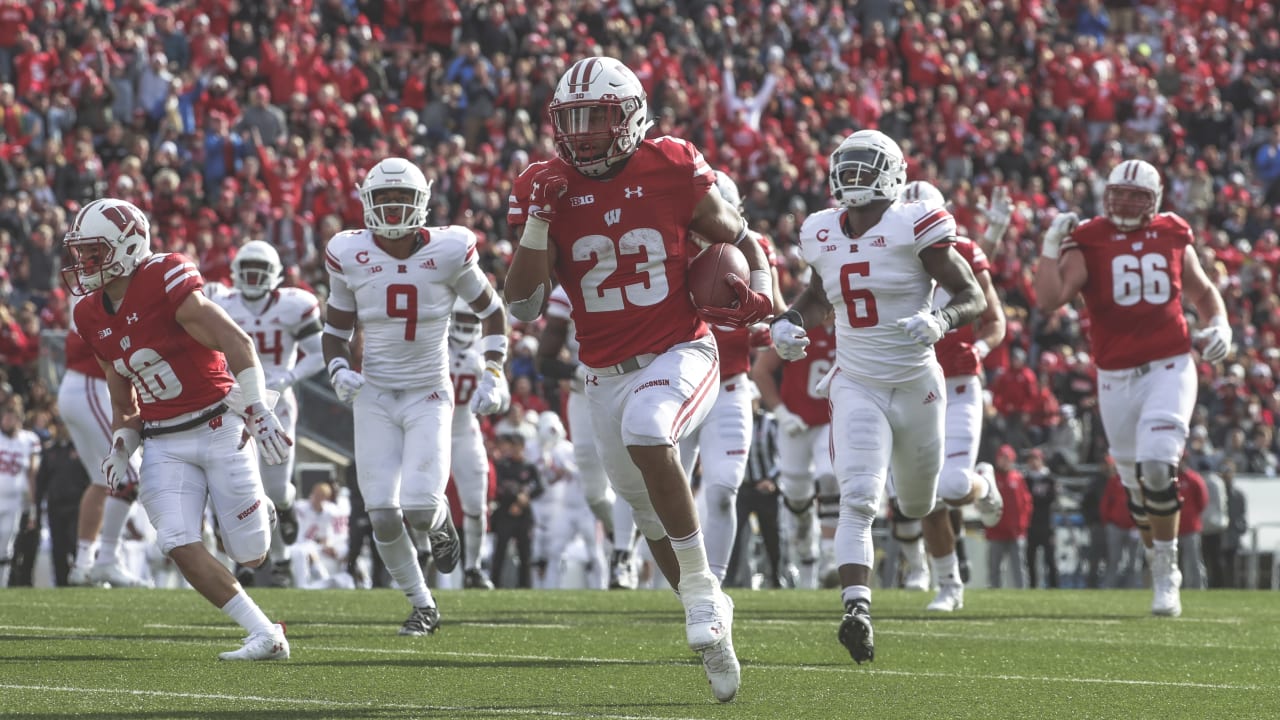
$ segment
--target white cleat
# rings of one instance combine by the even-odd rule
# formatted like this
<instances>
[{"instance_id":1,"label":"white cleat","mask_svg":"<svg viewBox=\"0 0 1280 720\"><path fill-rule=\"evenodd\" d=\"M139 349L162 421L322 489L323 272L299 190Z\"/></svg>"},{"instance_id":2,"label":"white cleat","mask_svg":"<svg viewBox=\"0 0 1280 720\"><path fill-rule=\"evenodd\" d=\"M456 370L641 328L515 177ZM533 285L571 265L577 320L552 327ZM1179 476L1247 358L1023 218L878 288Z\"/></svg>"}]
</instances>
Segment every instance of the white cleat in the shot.
<instances>
[{"instance_id":1,"label":"white cleat","mask_svg":"<svg viewBox=\"0 0 1280 720\"><path fill-rule=\"evenodd\" d=\"M1177 617L1181 615L1180 589L1182 574L1176 563L1176 551L1153 551L1150 556L1153 585L1153 598L1151 611L1154 616Z\"/></svg>"},{"instance_id":2,"label":"white cleat","mask_svg":"<svg viewBox=\"0 0 1280 720\"><path fill-rule=\"evenodd\" d=\"M984 526L989 528L997 525L1002 517L1004 506L1003 498L996 483L993 466L988 463L978 463L974 470L988 482L988 492L983 498L974 500L974 507L978 512Z\"/></svg>"},{"instance_id":3,"label":"white cleat","mask_svg":"<svg viewBox=\"0 0 1280 720\"><path fill-rule=\"evenodd\" d=\"M726 594L722 594L727 612L722 616L724 627L724 635L719 643L701 652L703 666L714 695L718 701L725 703L733 700L740 686L741 670L733 645L731 631L732 627L733 601Z\"/></svg>"},{"instance_id":4,"label":"white cleat","mask_svg":"<svg viewBox=\"0 0 1280 720\"><path fill-rule=\"evenodd\" d=\"M927 605L926 610L940 612L952 612L963 609L964 585L960 583L953 583L945 582L940 584L938 592L934 600Z\"/></svg>"},{"instance_id":5,"label":"white cleat","mask_svg":"<svg viewBox=\"0 0 1280 720\"><path fill-rule=\"evenodd\" d=\"M686 608L686 634L688 646L695 652L701 652L719 644L723 639L729 636L732 619L732 603L724 593L717 589L714 595L692 598Z\"/></svg>"},{"instance_id":6,"label":"white cleat","mask_svg":"<svg viewBox=\"0 0 1280 720\"><path fill-rule=\"evenodd\" d=\"M89 572L89 578L92 584L97 585L106 584L113 588L139 587L148 588L152 587L152 583L135 576L118 563L95 565Z\"/></svg>"},{"instance_id":7,"label":"white cleat","mask_svg":"<svg viewBox=\"0 0 1280 720\"><path fill-rule=\"evenodd\" d=\"M928 591L930 588L930 576L929 571L925 568L921 567L908 570L903 582L903 588L907 590L916 591Z\"/></svg>"},{"instance_id":8,"label":"white cleat","mask_svg":"<svg viewBox=\"0 0 1280 720\"><path fill-rule=\"evenodd\" d=\"M68 572L68 584L72 586L77 586L86 587L90 586L97 587L102 585L102 583L94 582L91 577L91 572L92 568L74 567Z\"/></svg>"},{"instance_id":9,"label":"white cleat","mask_svg":"<svg viewBox=\"0 0 1280 720\"><path fill-rule=\"evenodd\" d=\"M254 633L246 637L241 648L234 651L223 652L218 656L221 660L230 661L287 660L290 656L290 647L285 635L285 627L281 622L271 626L271 630L267 632Z\"/></svg>"}]
</instances>

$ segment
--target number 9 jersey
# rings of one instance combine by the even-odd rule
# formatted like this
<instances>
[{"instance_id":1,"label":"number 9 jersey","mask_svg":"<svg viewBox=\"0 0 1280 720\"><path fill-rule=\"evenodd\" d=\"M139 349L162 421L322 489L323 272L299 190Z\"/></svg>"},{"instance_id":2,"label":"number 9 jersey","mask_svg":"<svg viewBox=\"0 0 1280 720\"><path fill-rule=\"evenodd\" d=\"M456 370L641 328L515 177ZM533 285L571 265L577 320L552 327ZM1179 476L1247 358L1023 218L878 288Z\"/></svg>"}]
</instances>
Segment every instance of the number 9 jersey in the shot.
<instances>
[{"instance_id":1,"label":"number 9 jersey","mask_svg":"<svg viewBox=\"0 0 1280 720\"><path fill-rule=\"evenodd\" d=\"M643 141L619 175L605 181L588 178L558 158L530 165L515 181L509 205L508 223L513 227L524 225L534 176L545 167L559 168L569 187L560 200L549 233L555 248L555 274L569 297L583 365L602 369L641 354L663 352L676 345L708 334L689 297L687 271L692 246L688 241L688 228L697 204L715 183L716 177L695 146L681 139L666 136Z\"/></svg>"},{"instance_id":2,"label":"number 9 jersey","mask_svg":"<svg viewBox=\"0 0 1280 720\"><path fill-rule=\"evenodd\" d=\"M1195 252L1193 232L1187 222L1173 213L1157 214L1146 226L1127 232L1120 230L1106 218L1096 218L1080 225L1062 244L1061 254L1078 250L1083 254L1088 275L1082 293L1090 318L1088 332L1097 367L1104 370L1121 370L1190 352L1191 342L1181 302L1182 275L1185 252Z\"/></svg>"},{"instance_id":3,"label":"number 9 jersey","mask_svg":"<svg viewBox=\"0 0 1280 720\"><path fill-rule=\"evenodd\" d=\"M209 407L226 397L234 382L222 353L207 348L190 335L176 320L176 310L191 292L201 292L204 282L196 266L181 254L157 254L144 262L135 272L124 297L113 314L108 312L102 289L95 290L74 306L74 320L81 336L97 357L111 365L118 374L130 380L138 395L142 420L149 422L165 420Z\"/></svg>"}]
</instances>

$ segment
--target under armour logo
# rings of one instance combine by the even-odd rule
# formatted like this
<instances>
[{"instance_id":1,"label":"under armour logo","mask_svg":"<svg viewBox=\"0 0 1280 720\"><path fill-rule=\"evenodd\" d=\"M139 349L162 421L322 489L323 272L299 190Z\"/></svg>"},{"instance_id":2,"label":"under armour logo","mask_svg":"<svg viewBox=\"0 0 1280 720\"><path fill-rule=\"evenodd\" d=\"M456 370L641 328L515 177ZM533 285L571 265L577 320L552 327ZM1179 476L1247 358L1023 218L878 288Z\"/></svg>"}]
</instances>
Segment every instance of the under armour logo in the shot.
<instances>
[{"instance_id":1,"label":"under armour logo","mask_svg":"<svg viewBox=\"0 0 1280 720\"><path fill-rule=\"evenodd\" d=\"M129 315L126 317L127 323L131 325L139 321L139 316L136 312Z\"/></svg>"},{"instance_id":2,"label":"under armour logo","mask_svg":"<svg viewBox=\"0 0 1280 720\"><path fill-rule=\"evenodd\" d=\"M607 226L611 226L620 222L620 216L621 212L620 209L613 209L608 211L604 215L604 220Z\"/></svg>"},{"instance_id":3,"label":"under armour logo","mask_svg":"<svg viewBox=\"0 0 1280 720\"><path fill-rule=\"evenodd\" d=\"M625 198L630 199L634 197L643 197L643 189L641 185L634 188L628 187L624 188Z\"/></svg>"},{"instance_id":4,"label":"under armour logo","mask_svg":"<svg viewBox=\"0 0 1280 720\"><path fill-rule=\"evenodd\" d=\"M1158 232L1154 230L1147 230L1146 235L1147 239L1156 239L1158 236Z\"/></svg>"},{"instance_id":5,"label":"under armour logo","mask_svg":"<svg viewBox=\"0 0 1280 720\"><path fill-rule=\"evenodd\" d=\"M531 195L537 195L541 184L535 181L531 185Z\"/></svg>"}]
</instances>

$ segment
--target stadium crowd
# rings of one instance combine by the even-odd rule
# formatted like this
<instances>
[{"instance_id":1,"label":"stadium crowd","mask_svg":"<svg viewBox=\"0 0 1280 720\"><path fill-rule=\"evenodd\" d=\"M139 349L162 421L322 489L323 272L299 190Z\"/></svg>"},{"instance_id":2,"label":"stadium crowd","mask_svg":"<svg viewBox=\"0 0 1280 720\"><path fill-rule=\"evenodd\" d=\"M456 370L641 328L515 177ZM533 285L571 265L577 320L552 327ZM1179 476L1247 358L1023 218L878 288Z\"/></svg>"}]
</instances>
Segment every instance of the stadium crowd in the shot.
<instances>
[{"instance_id":1,"label":"stadium crowd","mask_svg":"<svg viewBox=\"0 0 1280 720\"><path fill-rule=\"evenodd\" d=\"M1122 157L1144 157L1164 173L1165 205L1192 223L1206 270L1224 295L1239 346L1228 363L1200 367L1200 395L1188 450L1190 465L1204 473L1229 460L1236 472L1274 474L1279 461L1280 284L1280 19L1273 4L1256 0L836 2L483 2L135 0L0 0L0 344L5 394L23 397L28 427L45 436L56 421L54 390L38 372L42 330L66 328L69 305L57 271L66 262L60 241L77 209L102 195L127 199L152 215L152 248L193 257L207 281L229 283L236 249L252 239L275 245L286 265L286 283L325 292L321 252L330 235L363 222L357 187L366 169L389 154L409 157L433 180L430 222L468 226L481 238L482 265L500 288L513 249L505 211L513 179L529 162L555 156L544 109L557 79L575 58L597 52L622 59L644 83L659 133L686 138L738 182L750 226L774 240L784 295L791 299L806 278L796 233L807 214L828 206L827 156L845 134L876 126L902 144L913 180L930 180L943 191L964 234L981 238L993 188L1007 187L1014 205L1011 228L992 253L993 277L1010 321L1007 341L987 358L988 412L980 459L995 462L999 447L1041 448L1059 468L1101 463L1107 451L1095 410L1096 375L1083 333L1090 319L1069 305L1046 318L1038 313L1031 279L1040 236L1058 211L1097 215L1107 170ZM517 410L557 408L556 388L539 382L532 358L538 327L516 324L509 374Z\"/></svg>"}]
</instances>

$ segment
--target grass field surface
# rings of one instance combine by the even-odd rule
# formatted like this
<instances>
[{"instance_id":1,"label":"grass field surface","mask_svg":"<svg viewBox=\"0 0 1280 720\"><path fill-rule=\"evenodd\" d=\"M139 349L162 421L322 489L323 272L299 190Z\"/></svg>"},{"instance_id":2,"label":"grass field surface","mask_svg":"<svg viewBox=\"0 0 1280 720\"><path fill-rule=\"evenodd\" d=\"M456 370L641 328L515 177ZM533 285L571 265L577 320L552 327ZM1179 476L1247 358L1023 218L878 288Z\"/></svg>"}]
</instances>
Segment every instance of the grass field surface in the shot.
<instances>
[{"instance_id":1,"label":"grass field surface","mask_svg":"<svg viewBox=\"0 0 1280 720\"><path fill-rule=\"evenodd\" d=\"M1221 591L1183 593L1183 618L1150 618L1148 591L970 591L965 609L950 616L924 613L929 594L877 590L874 605L877 660L858 667L835 639L841 612L836 591L731 591L737 605L734 639L743 668L741 692L730 705L715 703L697 657L685 648L681 606L669 592L498 591L437 593L444 627L434 637L404 638L395 634L409 607L398 591L309 591L254 589L253 595L270 617L287 622L293 659L274 663L219 663L217 653L238 647L243 632L191 591L61 589L0 591L0 718L218 718L607 718L612 719L723 718L1035 718L1280 718L1280 595L1263 592Z\"/></svg>"}]
</instances>

